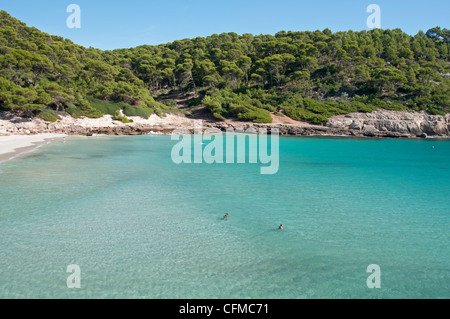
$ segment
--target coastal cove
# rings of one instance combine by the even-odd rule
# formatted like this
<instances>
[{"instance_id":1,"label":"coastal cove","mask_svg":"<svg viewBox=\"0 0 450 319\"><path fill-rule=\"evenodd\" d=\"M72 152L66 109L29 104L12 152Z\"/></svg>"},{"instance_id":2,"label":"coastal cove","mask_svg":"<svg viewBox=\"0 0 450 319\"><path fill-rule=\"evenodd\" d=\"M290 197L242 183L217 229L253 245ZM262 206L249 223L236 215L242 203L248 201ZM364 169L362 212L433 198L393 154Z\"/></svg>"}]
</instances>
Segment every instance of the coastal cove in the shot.
<instances>
[{"instance_id":1,"label":"coastal cove","mask_svg":"<svg viewBox=\"0 0 450 319\"><path fill-rule=\"evenodd\" d=\"M142 299L180 301L172 310L160 301L152 311L176 317L196 314L201 316L259 314L282 317L275 300L324 299L450 299L450 32L446 25L450 2L402 4L387 2L370 5L354 0L342 5L329 0L321 2L182 2L103 3L99 1L68 4L52 1L23 4L9 1L0 11L0 299ZM298 304L287 316L305 310ZM213 299L224 305L213 307Z\"/></svg>"},{"instance_id":2,"label":"coastal cove","mask_svg":"<svg viewBox=\"0 0 450 319\"><path fill-rule=\"evenodd\" d=\"M104 136L84 138L68 138L66 143L52 143L41 147L30 155L0 164L0 177L5 186L0 189L1 210L0 229L0 297L8 298L293 298L448 298L449 264L447 230L450 224L448 212L450 142L433 139L387 139L312 137L280 137L280 169L276 175L264 176L259 173L259 165L249 164L207 165L176 165L169 156L176 142L166 135L138 136ZM369 289L366 285L368 264L379 264L382 272L382 289ZM81 267L81 289L66 289L67 265L76 264ZM281 223L285 226L282 232L276 230ZM222 217L227 211L230 215L226 221Z\"/></svg>"}]
</instances>

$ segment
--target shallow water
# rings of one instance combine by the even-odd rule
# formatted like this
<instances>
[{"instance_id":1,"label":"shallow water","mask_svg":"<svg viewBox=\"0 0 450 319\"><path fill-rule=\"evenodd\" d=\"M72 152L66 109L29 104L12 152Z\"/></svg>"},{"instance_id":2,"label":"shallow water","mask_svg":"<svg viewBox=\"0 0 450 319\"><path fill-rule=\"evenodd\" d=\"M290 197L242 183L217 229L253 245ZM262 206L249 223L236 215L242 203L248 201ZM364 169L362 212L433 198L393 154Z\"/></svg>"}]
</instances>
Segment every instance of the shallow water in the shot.
<instances>
[{"instance_id":1,"label":"shallow water","mask_svg":"<svg viewBox=\"0 0 450 319\"><path fill-rule=\"evenodd\" d=\"M56 142L41 148L29 156L0 164L0 298L329 298L450 298L450 273L449 269L450 189L450 142L435 140L390 140L335 138L280 138L280 169L276 175L260 175L261 164L174 164L170 155L175 142L168 136L137 136L131 137L99 137L69 140L65 144ZM366 284L367 268L372 263L381 267L381 289L369 289ZM78 264L81 270L81 289L67 289L67 270L69 264ZM231 213L228 221L221 218L226 212ZM280 222L285 226L283 231L276 230Z\"/></svg>"}]
</instances>

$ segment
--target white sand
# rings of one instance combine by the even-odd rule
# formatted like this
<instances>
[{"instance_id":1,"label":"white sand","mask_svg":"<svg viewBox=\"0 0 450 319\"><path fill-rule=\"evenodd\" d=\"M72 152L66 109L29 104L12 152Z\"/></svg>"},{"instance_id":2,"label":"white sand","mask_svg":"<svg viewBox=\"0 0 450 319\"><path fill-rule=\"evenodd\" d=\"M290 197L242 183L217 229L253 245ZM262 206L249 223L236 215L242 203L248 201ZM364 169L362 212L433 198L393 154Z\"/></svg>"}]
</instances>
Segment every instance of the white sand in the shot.
<instances>
[{"instance_id":1,"label":"white sand","mask_svg":"<svg viewBox=\"0 0 450 319\"><path fill-rule=\"evenodd\" d=\"M37 135L18 135L4 136L0 136L0 160L4 160L8 158L8 157L12 157L20 153L20 149L21 150L41 144L50 139L61 138L67 136L63 134L39 134Z\"/></svg>"}]
</instances>

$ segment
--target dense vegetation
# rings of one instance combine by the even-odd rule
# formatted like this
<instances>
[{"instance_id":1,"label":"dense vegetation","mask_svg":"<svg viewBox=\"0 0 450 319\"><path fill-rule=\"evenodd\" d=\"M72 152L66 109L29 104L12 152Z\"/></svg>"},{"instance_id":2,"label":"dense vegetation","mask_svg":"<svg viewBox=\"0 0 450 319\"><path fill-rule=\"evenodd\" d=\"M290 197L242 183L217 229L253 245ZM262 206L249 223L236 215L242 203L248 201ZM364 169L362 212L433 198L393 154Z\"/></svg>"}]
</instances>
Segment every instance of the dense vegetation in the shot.
<instances>
[{"instance_id":1,"label":"dense vegetation","mask_svg":"<svg viewBox=\"0 0 450 319\"><path fill-rule=\"evenodd\" d=\"M0 11L0 108L7 110L29 110L48 120L55 120L59 113L64 112L75 116L99 117L107 113L127 122L126 117L119 115L121 109L126 116L147 117L154 113L162 114L178 104L169 97L194 95L190 106L205 105L216 119L236 118L257 122L272 122L271 112L283 112L291 118L321 124L330 116L354 111L367 112L380 108L399 110L425 110L433 114L444 114L450 110L450 30L437 27L413 36L407 35L399 29L333 33L329 30L310 32L280 32L275 35L260 35L225 33L204 38L187 39L161 45L106 51L79 46L67 39L46 34L11 17L4 11Z\"/></svg>"}]
</instances>

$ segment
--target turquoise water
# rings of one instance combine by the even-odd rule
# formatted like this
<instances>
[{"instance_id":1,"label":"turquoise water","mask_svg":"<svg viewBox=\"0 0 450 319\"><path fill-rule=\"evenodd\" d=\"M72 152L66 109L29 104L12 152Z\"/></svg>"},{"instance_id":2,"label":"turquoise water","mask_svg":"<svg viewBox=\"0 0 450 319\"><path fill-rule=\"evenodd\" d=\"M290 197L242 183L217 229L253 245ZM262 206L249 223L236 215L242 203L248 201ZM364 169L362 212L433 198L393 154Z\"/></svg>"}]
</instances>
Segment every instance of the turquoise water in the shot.
<instances>
[{"instance_id":1,"label":"turquoise water","mask_svg":"<svg viewBox=\"0 0 450 319\"><path fill-rule=\"evenodd\" d=\"M276 175L260 175L260 164L173 164L170 155L174 142L167 136L140 136L136 137L98 137L87 139L74 139L45 146L28 156L0 164L0 298L290 298L450 298L450 247L450 142L434 140L391 140L328 138L280 138L280 169ZM81 289L68 289L66 267L75 263L81 267ZM366 284L369 264L378 264L381 269L381 289L369 289ZM228 221L221 218L226 212L231 213ZM285 231L276 230L281 222Z\"/></svg>"}]
</instances>

